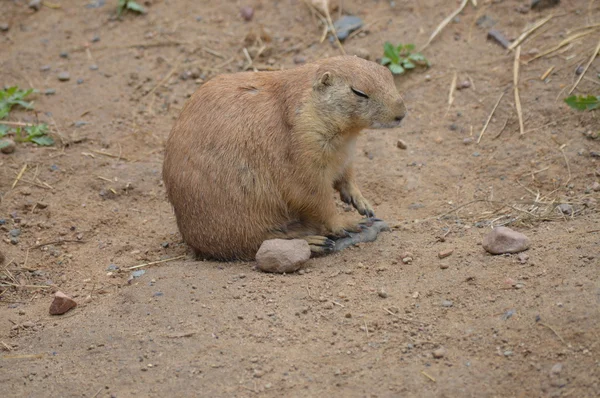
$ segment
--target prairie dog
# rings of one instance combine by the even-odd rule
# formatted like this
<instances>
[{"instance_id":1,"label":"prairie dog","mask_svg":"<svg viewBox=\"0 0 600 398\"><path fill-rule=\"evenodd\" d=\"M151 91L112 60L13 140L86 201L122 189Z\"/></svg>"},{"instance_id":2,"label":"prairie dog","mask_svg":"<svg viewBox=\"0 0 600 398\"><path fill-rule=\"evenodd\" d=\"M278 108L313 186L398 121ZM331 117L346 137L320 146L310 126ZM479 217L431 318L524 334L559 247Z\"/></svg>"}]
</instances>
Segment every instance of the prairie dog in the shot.
<instances>
[{"instance_id":1,"label":"prairie dog","mask_svg":"<svg viewBox=\"0 0 600 398\"><path fill-rule=\"evenodd\" d=\"M338 191L342 201L353 205L362 216L373 217L374 211L355 183L352 162L356 139L362 129L372 126L396 127L406 114L405 105L395 86L391 72L381 65L353 56L339 56L325 59L285 71L261 72L244 72L217 76L200 87L186 103L173 127L166 144L163 177L168 198L173 206L179 230L184 240L202 258L222 260L252 260L263 240L275 238L301 238L307 240L314 254L330 252L335 244L330 238L346 236L348 231L356 231L359 226L356 221L345 221L338 213L333 199L334 191Z\"/></svg>"}]
</instances>

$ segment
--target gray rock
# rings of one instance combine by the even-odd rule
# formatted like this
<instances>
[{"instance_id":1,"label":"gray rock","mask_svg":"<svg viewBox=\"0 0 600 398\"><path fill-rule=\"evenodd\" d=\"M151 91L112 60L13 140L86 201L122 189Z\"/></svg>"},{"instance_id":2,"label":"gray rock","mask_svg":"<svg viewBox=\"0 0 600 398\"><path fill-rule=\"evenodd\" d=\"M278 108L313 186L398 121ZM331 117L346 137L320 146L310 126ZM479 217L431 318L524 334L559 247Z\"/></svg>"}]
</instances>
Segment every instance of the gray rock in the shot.
<instances>
[{"instance_id":1,"label":"gray rock","mask_svg":"<svg viewBox=\"0 0 600 398\"><path fill-rule=\"evenodd\" d=\"M596 181L592 184L591 189L596 192L600 192L600 183Z\"/></svg>"},{"instance_id":2,"label":"gray rock","mask_svg":"<svg viewBox=\"0 0 600 398\"><path fill-rule=\"evenodd\" d=\"M528 249L530 244L529 239L523 234L512 230L506 227L496 227L484 237L482 245L486 251L492 254L518 253Z\"/></svg>"},{"instance_id":3,"label":"gray rock","mask_svg":"<svg viewBox=\"0 0 600 398\"><path fill-rule=\"evenodd\" d=\"M9 30L10 28L10 27L8 23L0 23L0 31L4 31L5 32Z\"/></svg>"},{"instance_id":4,"label":"gray rock","mask_svg":"<svg viewBox=\"0 0 600 398\"><path fill-rule=\"evenodd\" d=\"M564 203L557 206L557 208L559 211L561 213L565 215L570 216L573 214L573 206L572 206L569 204Z\"/></svg>"},{"instance_id":5,"label":"gray rock","mask_svg":"<svg viewBox=\"0 0 600 398\"><path fill-rule=\"evenodd\" d=\"M58 80L61 81L66 81L70 80L70 74L68 72L64 71L58 74Z\"/></svg>"},{"instance_id":6,"label":"gray rock","mask_svg":"<svg viewBox=\"0 0 600 398\"><path fill-rule=\"evenodd\" d=\"M6 138L1 140L0 141L0 151L5 154L10 154L14 152L16 148L16 144L15 143L12 139Z\"/></svg>"},{"instance_id":7,"label":"gray rock","mask_svg":"<svg viewBox=\"0 0 600 398\"><path fill-rule=\"evenodd\" d=\"M50 88L48 90L47 88L44 92L45 95L52 95L56 94L56 89Z\"/></svg>"},{"instance_id":8,"label":"gray rock","mask_svg":"<svg viewBox=\"0 0 600 398\"><path fill-rule=\"evenodd\" d=\"M488 39L492 39L503 47L507 49L511 44L509 40L499 31L495 29L492 29L488 31Z\"/></svg>"},{"instance_id":9,"label":"gray rock","mask_svg":"<svg viewBox=\"0 0 600 398\"><path fill-rule=\"evenodd\" d=\"M273 239L264 241L256 254L257 267L264 272L283 273L291 273L297 271L310 257L311 253L309 245L305 240L297 239L290 240L278 239Z\"/></svg>"},{"instance_id":10,"label":"gray rock","mask_svg":"<svg viewBox=\"0 0 600 398\"><path fill-rule=\"evenodd\" d=\"M89 66L89 69L93 71L98 70L99 67L97 66L99 65L93 64Z\"/></svg>"},{"instance_id":11,"label":"gray rock","mask_svg":"<svg viewBox=\"0 0 600 398\"><path fill-rule=\"evenodd\" d=\"M561 373L563 368L563 367L562 363L556 363L551 369L551 373L553 374L557 374L557 375Z\"/></svg>"},{"instance_id":12,"label":"gray rock","mask_svg":"<svg viewBox=\"0 0 600 398\"><path fill-rule=\"evenodd\" d=\"M449 300L443 300L442 302L442 306L448 308L452 307L453 306L453 302Z\"/></svg>"},{"instance_id":13,"label":"gray rock","mask_svg":"<svg viewBox=\"0 0 600 398\"><path fill-rule=\"evenodd\" d=\"M350 33L363 26L363 21L360 17L348 15L346 15L334 22L334 27L337 34L339 40L342 41L346 39L350 34Z\"/></svg>"},{"instance_id":14,"label":"gray rock","mask_svg":"<svg viewBox=\"0 0 600 398\"><path fill-rule=\"evenodd\" d=\"M9 231L9 235L13 237L17 237L21 234L21 230L19 229L13 229Z\"/></svg>"},{"instance_id":15,"label":"gray rock","mask_svg":"<svg viewBox=\"0 0 600 398\"><path fill-rule=\"evenodd\" d=\"M42 4L42 1L40 0L31 0L28 5L29 7L30 8L36 11L37 11L41 8Z\"/></svg>"}]
</instances>

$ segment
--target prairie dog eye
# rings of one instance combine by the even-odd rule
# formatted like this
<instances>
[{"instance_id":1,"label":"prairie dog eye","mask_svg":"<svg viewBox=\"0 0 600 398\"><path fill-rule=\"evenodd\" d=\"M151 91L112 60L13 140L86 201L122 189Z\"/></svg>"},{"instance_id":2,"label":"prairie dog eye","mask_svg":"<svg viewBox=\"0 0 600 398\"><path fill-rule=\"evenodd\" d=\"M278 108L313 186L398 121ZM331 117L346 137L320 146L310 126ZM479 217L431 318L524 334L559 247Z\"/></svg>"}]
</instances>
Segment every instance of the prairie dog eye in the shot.
<instances>
[{"instance_id":1,"label":"prairie dog eye","mask_svg":"<svg viewBox=\"0 0 600 398\"><path fill-rule=\"evenodd\" d=\"M354 88L351 88L352 92L358 96L364 98L368 99L369 98L368 95L361 91Z\"/></svg>"}]
</instances>

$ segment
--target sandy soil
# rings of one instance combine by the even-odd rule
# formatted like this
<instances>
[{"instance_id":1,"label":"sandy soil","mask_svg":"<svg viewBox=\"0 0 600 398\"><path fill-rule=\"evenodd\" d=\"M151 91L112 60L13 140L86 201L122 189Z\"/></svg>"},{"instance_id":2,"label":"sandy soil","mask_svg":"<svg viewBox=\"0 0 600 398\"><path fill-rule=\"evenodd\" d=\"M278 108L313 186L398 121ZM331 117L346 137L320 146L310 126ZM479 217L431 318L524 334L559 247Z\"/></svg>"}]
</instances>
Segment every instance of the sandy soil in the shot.
<instances>
[{"instance_id":1,"label":"sandy soil","mask_svg":"<svg viewBox=\"0 0 600 398\"><path fill-rule=\"evenodd\" d=\"M356 162L360 187L393 229L373 241L328 257L310 260L299 274L271 275L256 271L251 263L194 262L181 242L161 181L163 146L171 126L187 97L205 80L219 73L239 72L246 64L244 45L257 52L244 37L260 35L261 26L271 39L255 67L290 68L302 57L308 61L340 53L328 40L320 44L322 28L302 1L148 1L148 14L114 20L115 0L95 9L77 0L57 0L34 12L21 0L3 0L0 21L10 26L0 33L0 84L36 88L35 113L14 109L9 121L50 123L58 145L47 149L19 143L14 154L0 156L0 219L4 220L0 250L7 257L0 271L0 383L4 396L85 396L90 397L171 396L559 397L594 397L600 395L600 245L598 193L590 188L600 179L600 142L582 134L599 128L597 113L571 111L562 100L577 79L576 69L588 62L600 36L597 30L550 56L526 62L570 35L575 28L600 22L598 2L567 0L552 8L519 12L525 1L480 1L476 9L471 4L423 51L433 66L396 78L410 111L401 129L366 131L360 138ZM409 1L345 0L343 12L363 17L367 29L344 42L346 52L380 58L384 41L424 44L435 28L459 3L439 0ZM512 87L514 55L486 38L488 29L475 23L484 14L495 22L494 28L515 40L529 24L553 14L553 18L522 44L519 86L526 134L520 135ZM505 224L527 235L532 241L527 260L514 255L490 256L481 247L482 237L494 226ZM80 305L63 316L51 316L47 311L56 289L71 295ZM598 94L600 62L594 61L575 92ZM179 260L143 267L146 273L134 279L127 267L181 256ZM501 92L506 92L479 144L477 138ZM456 75L456 82L470 81L471 87L454 91L451 106L448 93ZM254 6L254 18L248 23L239 14L241 6ZM556 204L571 204L572 215L558 214ZM21 229L17 244L11 243L9 230ZM71 80L60 83L57 74L68 70ZM451 256L440 260L437 253L452 249ZM14 188L13 181L26 164L26 170ZM553 71L544 82L539 77L553 66ZM398 139L404 140L409 149L398 149ZM413 262L402 262L409 252Z\"/></svg>"}]
</instances>

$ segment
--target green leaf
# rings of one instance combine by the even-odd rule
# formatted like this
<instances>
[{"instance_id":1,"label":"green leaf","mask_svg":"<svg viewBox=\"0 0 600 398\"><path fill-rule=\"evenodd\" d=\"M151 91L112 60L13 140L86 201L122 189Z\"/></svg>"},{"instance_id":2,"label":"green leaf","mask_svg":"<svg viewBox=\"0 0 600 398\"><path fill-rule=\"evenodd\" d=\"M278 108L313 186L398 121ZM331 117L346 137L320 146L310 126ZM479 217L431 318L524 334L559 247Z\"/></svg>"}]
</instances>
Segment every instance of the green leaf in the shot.
<instances>
[{"instance_id":1,"label":"green leaf","mask_svg":"<svg viewBox=\"0 0 600 398\"><path fill-rule=\"evenodd\" d=\"M51 137L47 136L41 136L39 137L34 137L30 140L33 142L38 145L43 146L50 146L54 144L54 140Z\"/></svg>"},{"instance_id":2,"label":"green leaf","mask_svg":"<svg viewBox=\"0 0 600 398\"><path fill-rule=\"evenodd\" d=\"M411 62L407 59L404 59L402 63L402 66L406 69L413 69L417 66Z\"/></svg>"},{"instance_id":3,"label":"green leaf","mask_svg":"<svg viewBox=\"0 0 600 398\"><path fill-rule=\"evenodd\" d=\"M9 127L5 125L0 125L0 137L3 137L7 135L9 130Z\"/></svg>"},{"instance_id":4,"label":"green leaf","mask_svg":"<svg viewBox=\"0 0 600 398\"><path fill-rule=\"evenodd\" d=\"M408 44L404 46L404 50L410 52L414 50L416 49L414 48L416 48L414 44Z\"/></svg>"},{"instance_id":5,"label":"green leaf","mask_svg":"<svg viewBox=\"0 0 600 398\"><path fill-rule=\"evenodd\" d=\"M19 90L17 86L13 86L5 90L0 90L0 119L5 118L9 113L12 107L16 105L19 105L27 109L32 109L33 107L32 103L23 100L34 91L33 89L23 90Z\"/></svg>"},{"instance_id":6,"label":"green leaf","mask_svg":"<svg viewBox=\"0 0 600 398\"><path fill-rule=\"evenodd\" d=\"M405 70L401 65L393 63L394 64L390 64L388 67L393 74L402 74L406 71Z\"/></svg>"},{"instance_id":7,"label":"green leaf","mask_svg":"<svg viewBox=\"0 0 600 398\"><path fill-rule=\"evenodd\" d=\"M384 42L384 56L391 60L392 63L399 63L399 59L398 54L396 50L392 44L388 42Z\"/></svg>"},{"instance_id":8,"label":"green leaf","mask_svg":"<svg viewBox=\"0 0 600 398\"><path fill-rule=\"evenodd\" d=\"M45 124L41 124L39 125L29 126L25 128L26 133L27 131L28 140L30 140L35 137L41 137L47 134L48 134L48 126Z\"/></svg>"},{"instance_id":9,"label":"green leaf","mask_svg":"<svg viewBox=\"0 0 600 398\"><path fill-rule=\"evenodd\" d=\"M127 5L126 6L128 10L129 10L143 14L147 13L146 12L146 9L141 5L137 3L134 1L127 1Z\"/></svg>"},{"instance_id":10,"label":"green leaf","mask_svg":"<svg viewBox=\"0 0 600 398\"><path fill-rule=\"evenodd\" d=\"M391 59L390 59L387 57L382 57L381 62L382 66L383 64L384 66L389 64L392 63Z\"/></svg>"},{"instance_id":11,"label":"green leaf","mask_svg":"<svg viewBox=\"0 0 600 398\"><path fill-rule=\"evenodd\" d=\"M596 109L600 107L600 97L595 96L591 95L585 96L576 96L574 95L569 97L564 100L571 108L579 110L589 110Z\"/></svg>"}]
</instances>

